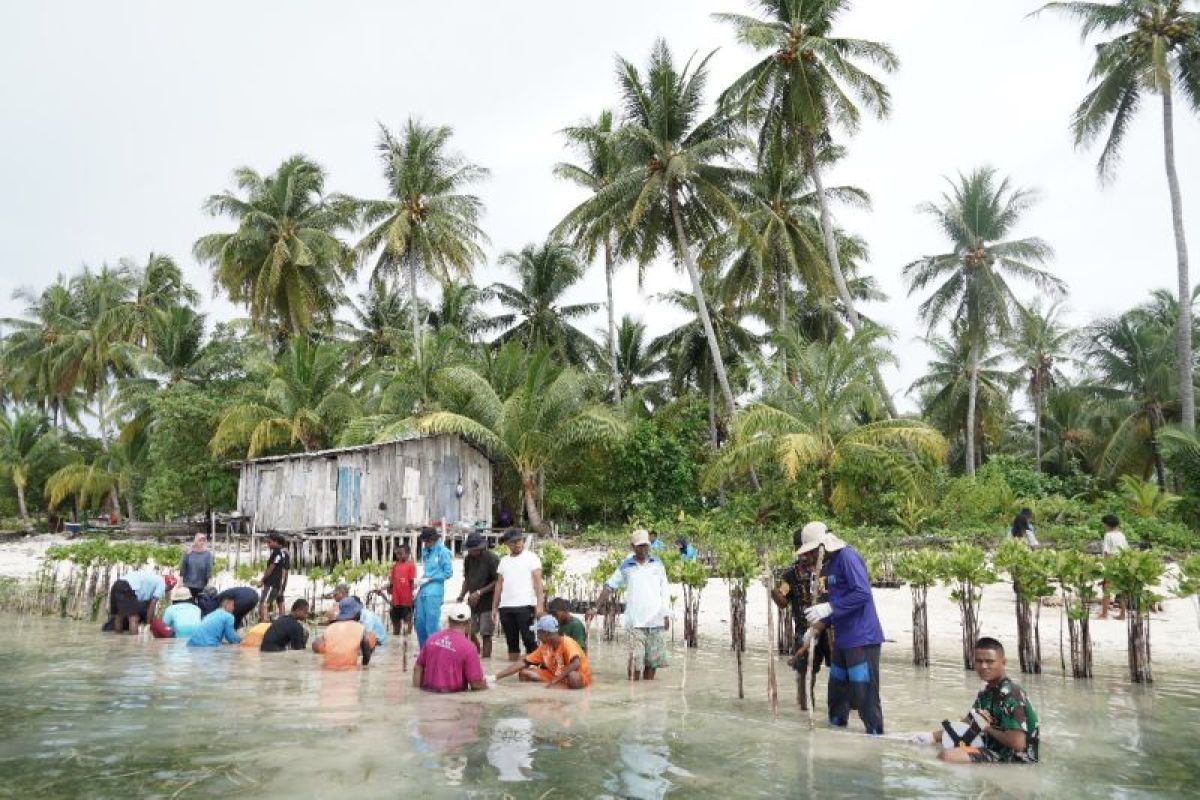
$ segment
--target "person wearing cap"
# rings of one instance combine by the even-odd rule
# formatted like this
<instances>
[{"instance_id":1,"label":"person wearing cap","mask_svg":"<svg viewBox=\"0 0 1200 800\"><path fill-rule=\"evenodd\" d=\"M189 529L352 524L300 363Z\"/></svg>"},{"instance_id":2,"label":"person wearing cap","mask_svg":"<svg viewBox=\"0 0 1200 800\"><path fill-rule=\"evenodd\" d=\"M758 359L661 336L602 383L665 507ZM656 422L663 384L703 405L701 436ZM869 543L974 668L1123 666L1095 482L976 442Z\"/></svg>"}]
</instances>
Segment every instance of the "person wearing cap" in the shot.
<instances>
[{"instance_id":1,"label":"person wearing cap","mask_svg":"<svg viewBox=\"0 0 1200 800\"><path fill-rule=\"evenodd\" d=\"M225 642L233 644L239 644L241 640L235 629L234 612L235 601L233 597L227 596L222 599L217 609L213 611L203 618L200 624L194 631L188 641L188 645L194 647L215 647Z\"/></svg>"},{"instance_id":2,"label":"person wearing cap","mask_svg":"<svg viewBox=\"0 0 1200 800\"><path fill-rule=\"evenodd\" d=\"M625 622L629 652L628 676L630 680L653 680L658 669L667 666L667 650L664 633L670 626L670 605L669 582L662 561L651 554L650 532L639 528L632 534L631 543L634 553L622 562L605 584L595 606L588 610L585 618L589 623L614 591L625 589Z\"/></svg>"},{"instance_id":3,"label":"person wearing cap","mask_svg":"<svg viewBox=\"0 0 1200 800\"><path fill-rule=\"evenodd\" d=\"M406 635L412 632L412 617L416 576L416 566L412 559L409 544L401 544L395 552L393 564L390 571L389 583L384 587L390 594L391 607L389 612L394 635Z\"/></svg>"},{"instance_id":4,"label":"person wearing cap","mask_svg":"<svg viewBox=\"0 0 1200 800\"><path fill-rule=\"evenodd\" d=\"M522 682L542 682L548 688L559 686L570 689L582 689L591 685L592 679L587 655L575 640L561 633L559 624L554 616L547 614L540 617L533 627L539 643L534 652L525 656L523 663L515 664L495 676L497 681L516 673Z\"/></svg>"},{"instance_id":5,"label":"person wearing cap","mask_svg":"<svg viewBox=\"0 0 1200 800\"><path fill-rule=\"evenodd\" d=\"M440 540L440 535L436 528L426 527L421 529L422 557L423 574L418 585L414 608L414 625L417 633L418 647L423 647L430 636L439 630L441 613L444 595L444 582L453 576L452 555Z\"/></svg>"},{"instance_id":6,"label":"person wearing cap","mask_svg":"<svg viewBox=\"0 0 1200 800\"><path fill-rule=\"evenodd\" d=\"M809 625L796 655L798 660L806 655L813 642L828 627L833 627L834 645L829 666L828 705L830 724L839 727L848 726L850 709L856 709L869 734L882 735L885 731L879 691L880 650L884 638L874 602L869 574L865 562L857 551L832 534L823 522L811 522L803 528L797 557L806 556L815 563L823 550L824 556L821 571L829 596L827 601L814 604L804 612Z\"/></svg>"},{"instance_id":7,"label":"person wearing cap","mask_svg":"<svg viewBox=\"0 0 1200 800\"><path fill-rule=\"evenodd\" d=\"M498 578L499 557L487 548L486 541L479 533L473 531L468 536L465 544L466 554L463 561L463 582L457 602L462 603L465 599L472 612L470 634L472 638L479 637L480 653L483 658L491 658L494 627L492 616L493 595Z\"/></svg>"},{"instance_id":8,"label":"person wearing cap","mask_svg":"<svg viewBox=\"0 0 1200 800\"><path fill-rule=\"evenodd\" d=\"M375 635L366 629L359 620L362 608L361 604L351 597L343 597L339 602L336 616L323 635L317 637L311 646L314 652L322 655L322 668L334 670L352 669L358 666L360 657L363 666L368 665L377 643Z\"/></svg>"},{"instance_id":9,"label":"person wearing cap","mask_svg":"<svg viewBox=\"0 0 1200 800\"><path fill-rule=\"evenodd\" d=\"M126 630L135 636L139 631L139 624L153 619L156 605L166 594L169 588L165 579L152 569L148 567L128 573L114 583L110 591L110 611L113 631L119 633Z\"/></svg>"},{"instance_id":10,"label":"person wearing cap","mask_svg":"<svg viewBox=\"0 0 1200 800\"><path fill-rule=\"evenodd\" d=\"M492 612L493 626L500 624L506 639L508 661L519 661L522 644L527 655L531 653L539 646L531 625L545 610L544 586L542 579L542 563L538 555L526 547L525 535L520 528L510 528L503 534L502 541L510 552L500 560L497 569L497 581L493 591Z\"/></svg>"},{"instance_id":11,"label":"person wearing cap","mask_svg":"<svg viewBox=\"0 0 1200 800\"><path fill-rule=\"evenodd\" d=\"M450 693L486 690L487 685L479 653L466 634L470 628L473 612L469 606L460 602L447 607L446 612L447 627L431 635L420 651L413 669L413 686L425 691L440 693Z\"/></svg>"},{"instance_id":12,"label":"person wearing cap","mask_svg":"<svg viewBox=\"0 0 1200 800\"><path fill-rule=\"evenodd\" d=\"M194 603L191 589L186 583L182 583L170 591L171 604L164 613L162 621L170 631L171 637L183 639L189 638L201 622L202 615L198 606Z\"/></svg>"},{"instance_id":13,"label":"person wearing cap","mask_svg":"<svg viewBox=\"0 0 1200 800\"><path fill-rule=\"evenodd\" d=\"M258 610L259 620L267 621L270 604L275 603L277 616L284 614L284 594L290 569L290 555L284 546L286 541L282 533L272 532L266 540L270 551L266 568L262 577L257 583L263 590Z\"/></svg>"}]
</instances>

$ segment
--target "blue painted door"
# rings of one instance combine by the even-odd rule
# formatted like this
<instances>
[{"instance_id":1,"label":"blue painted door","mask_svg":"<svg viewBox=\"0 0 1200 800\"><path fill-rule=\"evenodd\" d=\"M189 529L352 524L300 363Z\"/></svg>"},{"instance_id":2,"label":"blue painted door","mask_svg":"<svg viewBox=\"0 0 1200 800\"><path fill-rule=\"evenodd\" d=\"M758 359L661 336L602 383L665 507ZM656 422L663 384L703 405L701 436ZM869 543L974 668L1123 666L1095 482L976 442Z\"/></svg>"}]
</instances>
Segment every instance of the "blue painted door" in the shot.
<instances>
[{"instance_id":1,"label":"blue painted door","mask_svg":"<svg viewBox=\"0 0 1200 800\"><path fill-rule=\"evenodd\" d=\"M338 467L336 502L336 524L344 526L361 524L362 516L362 471L349 467Z\"/></svg>"}]
</instances>

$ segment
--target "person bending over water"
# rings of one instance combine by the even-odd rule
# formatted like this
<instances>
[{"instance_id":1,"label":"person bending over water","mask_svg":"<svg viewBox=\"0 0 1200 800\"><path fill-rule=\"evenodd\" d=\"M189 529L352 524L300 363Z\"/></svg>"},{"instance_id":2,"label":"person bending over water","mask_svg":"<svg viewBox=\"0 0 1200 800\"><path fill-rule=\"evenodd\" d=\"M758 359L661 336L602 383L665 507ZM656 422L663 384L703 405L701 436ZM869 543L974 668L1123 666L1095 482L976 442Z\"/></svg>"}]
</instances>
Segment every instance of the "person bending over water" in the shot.
<instances>
[{"instance_id":1,"label":"person bending over water","mask_svg":"<svg viewBox=\"0 0 1200 800\"><path fill-rule=\"evenodd\" d=\"M231 599L234 603L232 610L234 621L234 627L240 629L246 616L257 607L259 599L259 593L250 587L232 587L221 592L217 597L218 606L223 604L226 599Z\"/></svg>"},{"instance_id":2,"label":"person bending over water","mask_svg":"<svg viewBox=\"0 0 1200 800\"><path fill-rule=\"evenodd\" d=\"M516 673L522 682L543 682L547 688L560 686L571 689L582 689L591 685L592 679L587 656L575 640L561 634L557 620L553 616L543 615L536 623L535 628L539 645L533 653L526 656L523 663L514 665L496 675L497 681Z\"/></svg>"},{"instance_id":3,"label":"person bending over water","mask_svg":"<svg viewBox=\"0 0 1200 800\"><path fill-rule=\"evenodd\" d=\"M1037 762L1040 733L1037 713L1022 688L1007 676L1004 648L998 640L984 637L975 644L975 671L985 685L977 695L971 710L963 720L965 731L947 721L942 722L942 729L916 735L910 740L917 744L933 744L941 740L944 749L938 753L941 760L953 763L1014 763L1029 764Z\"/></svg>"},{"instance_id":4,"label":"person bending over water","mask_svg":"<svg viewBox=\"0 0 1200 800\"><path fill-rule=\"evenodd\" d=\"M290 614L278 616L272 623L263 637L260 648L260 652L282 652L286 650L305 650L309 633L301 623L309 618L309 603L303 599L298 599L292 604Z\"/></svg>"},{"instance_id":5,"label":"person bending over water","mask_svg":"<svg viewBox=\"0 0 1200 800\"><path fill-rule=\"evenodd\" d=\"M413 672L413 686L423 690L438 693L453 693L471 690L484 691L487 687L479 652L466 635L471 626L472 611L469 606L460 603L449 606L446 613L447 627L431 635L417 657Z\"/></svg>"},{"instance_id":6,"label":"person bending over water","mask_svg":"<svg viewBox=\"0 0 1200 800\"><path fill-rule=\"evenodd\" d=\"M164 613L162 621L171 632L173 638L188 639L200 625L202 616L199 608L193 601L193 595L190 587L185 584L177 585L170 593L171 604Z\"/></svg>"},{"instance_id":7,"label":"person bending over water","mask_svg":"<svg viewBox=\"0 0 1200 800\"><path fill-rule=\"evenodd\" d=\"M664 633L670 626L670 606L669 583L662 561L651 554L649 531L642 529L633 531L631 542L634 553L623 561L606 583L595 605L587 613L585 618L589 623L605 604L613 591L625 589L625 622L629 654L628 676L630 680L653 680L658 669L667 666L667 651Z\"/></svg>"},{"instance_id":8,"label":"person bending over water","mask_svg":"<svg viewBox=\"0 0 1200 800\"><path fill-rule=\"evenodd\" d=\"M225 642L233 644L239 644L241 640L235 629L234 612L235 602L234 597L230 596L224 598L217 609L205 616L189 640L187 645L198 647L215 647Z\"/></svg>"},{"instance_id":9,"label":"person bending over water","mask_svg":"<svg viewBox=\"0 0 1200 800\"><path fill-rule=\"evenodd\" d=\"M312 646L314 652L322 655L322 666L326 669L351 669L358 666L360 655L362 666L368 665L377 643L376 637L360 623L361 604L348 596L339 602L336 618L323 635L317 637Z\"/></svg>"},{"instance_id":10,"label":"person bending over water","mask_svg":"<svg viewBox=\"0 0 1200 800\"><path fill-rule=\"evenodd\" d=\"M154 613L157 603L162 600L168 588L166 581L153 570L148 567L127 574L112 585L110 592L110 613L112 617L112 630L118 634L126 630L131 634L137 635L140 623L154 619Z\"/></svg>"}]
</instances>

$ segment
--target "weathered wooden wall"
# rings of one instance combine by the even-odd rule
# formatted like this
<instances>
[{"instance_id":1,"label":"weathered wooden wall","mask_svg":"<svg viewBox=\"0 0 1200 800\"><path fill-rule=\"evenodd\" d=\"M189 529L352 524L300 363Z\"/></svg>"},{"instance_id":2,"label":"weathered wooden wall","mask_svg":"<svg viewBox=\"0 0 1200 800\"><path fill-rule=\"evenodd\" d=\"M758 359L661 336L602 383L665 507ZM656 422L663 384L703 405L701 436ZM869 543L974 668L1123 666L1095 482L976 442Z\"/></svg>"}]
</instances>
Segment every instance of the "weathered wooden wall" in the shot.
<instances>
[{"instance_id":1,"label":"weathered wooden wall","mask_svg":"<svg viewBox=\"0 0 1200 800\"><path fill-rule=\"evenodd\" d=\"M492 498L491 464L480 451L457 436L441 435L370 446L250 461L242 464L238 498L239 513L253 518L256 531L292 531L338 527L368 527L382 524L385 517L392 528L427 524L436 519L448 523L491 524ZM464 492L460 500L456 495L456 486L461 478Z\"/></svg>"}]
</instances>

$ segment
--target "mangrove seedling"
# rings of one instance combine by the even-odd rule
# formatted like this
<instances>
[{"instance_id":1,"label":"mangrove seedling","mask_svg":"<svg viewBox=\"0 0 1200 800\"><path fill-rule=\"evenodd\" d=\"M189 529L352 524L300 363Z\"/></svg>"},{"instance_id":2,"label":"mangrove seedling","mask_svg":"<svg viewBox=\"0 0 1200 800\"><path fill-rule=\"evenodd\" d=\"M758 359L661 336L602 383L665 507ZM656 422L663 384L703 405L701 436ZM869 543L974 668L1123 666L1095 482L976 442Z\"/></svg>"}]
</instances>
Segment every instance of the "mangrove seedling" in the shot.
<instances>
[{"instance_id":1,"label":"mangrove seedling","mask_svg":"<svg viewBox=\"0 0 1200 800\"><path fill-rule=\"evenodd\" d=\"M927 593L929 588L938 582L941 571L941 554L931 550L904 551L895 561L896 574L902 580L908 583L912 594L913 648L913 664L920 666L929 666L929 643L927 601Z\"/></svg>"},{"instance_id":2,"label":"mangrove seedling","mask_svg":"<svg viewBox=\"0 0 1200 800\"><path fill-rule=\"evenodd\" d=\"M751 545L741 539L731 539L720 544L717 549L717 574L728 584L730 596L730 612L731 644L736 656L739 699L744 698L743 665L743 655L745 648L745 632L747 591L752 581L760 575L761 565L757 554Z\"/></svg>"},{"instance_id":3,"label":"mangrove seedling","mask_svg":"<svg viewBox=\"0 0 1200 800\"><path fill-rule=\"evenodd\" d=\"M1022 540L1015 540L1009 537L997 551L994 560L997 567L1007 572L1012 580L1016 599L1016 613L1019 659L1022 672L1032 674L1041 674L1040 623L1041 599L1054 593L1052 579L1055 565L1054 556L1047 551L1037 551L1030 549Z\"/></svg>"},{"instance_id":4,"label":"mangrove seedling","mask_svg":"<svg viewBox=\"0 0 1200 800\"><path fill-rule=\"evenodd\" d=\"M1114 591L1123 596L1127 604L1128 662L1131 680L1136 683L1149 683L1153 681L1150 644L1150 610L1160 599L1154 592L1164 572L1163 562L1150 552L1127 549L1105 559L1103 568L1104 576Z\"/></svg>"},{"instance_id":5,"label":"mangrove seedling","mask_svg":"<svg viewBox=\"0 0 1200 800\"><path fill-rule=\"evenodd\" d=\"M964 669L974 670L974 644L980 638L981 622L979 614L983 587L996 582L998 578L988 565L985 553L977 546L959 543L940 560L941 580L951 588L951 598L959 605L962 627L962 650Z\"/></svg>"},{"instance_id":6,"label":"mangrove seedling","mask_svg":"<svg viewBox=\"0 0 1200 800\"><path fill-rule=\"evenodd\" d=\"M1092 678L1092 645L1090 635L1090 605L1097 595L1097 583L1103 578L1103 568L1100 560L1095 557L1074 551L1066 551L1054 553L1053 572L1054 578L1063 591L1063 599L1070 645L1072 675L1076 678ZM1060 659L1065 672L1065 661L1062 656L1062 643L1060 634Z\"/></svg>"}]
</instances>

